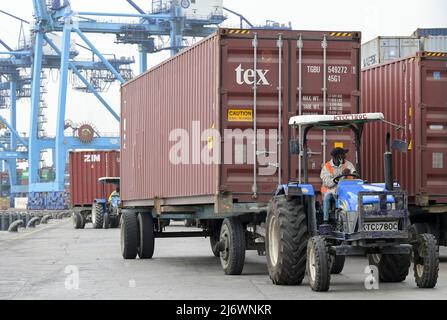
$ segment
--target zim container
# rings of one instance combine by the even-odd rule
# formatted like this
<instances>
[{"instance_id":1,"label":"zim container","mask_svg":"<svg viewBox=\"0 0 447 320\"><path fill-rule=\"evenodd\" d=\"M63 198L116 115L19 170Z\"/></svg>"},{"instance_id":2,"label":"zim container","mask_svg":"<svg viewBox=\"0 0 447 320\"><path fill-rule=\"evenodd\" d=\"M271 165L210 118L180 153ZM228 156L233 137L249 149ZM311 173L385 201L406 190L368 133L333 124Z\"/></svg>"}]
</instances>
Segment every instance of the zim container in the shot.
<instances>
[{"instance_id":1,"label":"zim container","mask_svg":"<svg viewBox=\"0 0 447 320\"><path fill-rule=\"evenodd\" d=\"M122 86L121 120L121 196L125 206L153 206L158 199L165 205L215 204L220 195L228 195L233 203L268 201L280 183L303 179L303 165L298 156L289 154L289 139L296 139L298 134L289 128L288 121L291 116L302 114L345 114L358 112L360 96L360 32L341 32L220 29L218 32ZM314 131L310 135L309 182L319 189L321 182L319 176L323 163L330 159L330 152L334 146L342 146L354 150L350 130L335 132ZM353 151L349 157L354 161Z\"/></svg>"},{"instance_id":2,"label":"zim container","mask_svg":"<svg viewBox=\"0 0 447 320\"><path fill-rule=\"evenodd\" d=\"M447 203L447 53L422 52L410 58L370 68L362 71L362 112L383 112L387 120L403 127L397 131L390 126L383 124L373 124L367 127L365 131L362 152L362 156L364 163L364 178L372 182L384 181L384 174L382 156L385 149L385 136L387 132L391 132L393 138L404 140L409 144L407 153L395 153L394 160L394 177L408 193L410 204L424 206Z\"/></svg>"},{"instance_id":3,"label":"zim container","mask_svg":"<svg viewBox=\"0 0 447 320\"><path fill-rule=\"evenodd\" d=\"M102 177L119 177L120 171L120 151L82 151L80 152L70 152L69 158L70 176L70 190L71 204L73 207L86 206L91 206L95 199L108 197L115 187L112 185L105 185L105 196L103 193L102 186L97 180Z\"/></svg>"}]
</instances>

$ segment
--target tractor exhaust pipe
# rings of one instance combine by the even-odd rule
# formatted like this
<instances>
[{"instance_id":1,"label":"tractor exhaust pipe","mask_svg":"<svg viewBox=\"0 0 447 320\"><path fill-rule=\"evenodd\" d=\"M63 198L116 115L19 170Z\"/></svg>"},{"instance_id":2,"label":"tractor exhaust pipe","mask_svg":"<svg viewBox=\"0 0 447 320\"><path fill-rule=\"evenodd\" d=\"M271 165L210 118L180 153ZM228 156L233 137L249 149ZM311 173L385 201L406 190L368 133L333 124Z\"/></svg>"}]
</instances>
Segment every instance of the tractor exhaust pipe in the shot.
<instances>
[{"instance_id":1,"label":"tractor exhaust pipe","mask_svg":"<svg viewBox=\"0 0 447 320\"><path fill-rule=\"evenodd\" d=\"M385 188L389 191L393 191L394 187L393 172L393 163L392 158L391 141L391 137L390 133L387 133L386 140L386 150L384 154L384 170L385 184Z\"/></svg>"}]
</instances>

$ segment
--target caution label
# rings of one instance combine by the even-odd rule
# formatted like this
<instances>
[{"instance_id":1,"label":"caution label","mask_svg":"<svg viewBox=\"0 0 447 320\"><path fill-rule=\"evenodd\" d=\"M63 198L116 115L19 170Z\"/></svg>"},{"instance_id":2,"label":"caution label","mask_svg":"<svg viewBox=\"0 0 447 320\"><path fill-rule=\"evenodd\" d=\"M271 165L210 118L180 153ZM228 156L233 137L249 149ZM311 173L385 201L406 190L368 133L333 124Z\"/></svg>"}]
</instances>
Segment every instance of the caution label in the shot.
<instances>
[{"instance_id":1,"label":"caution label","mask_svg":"<svg viewBox=\"0 0 447 320\"><path fill-rule=\"evenodd\" d=\"M253 110L231 109L228 112L228 121L231 122L253 122Z\"/></svg>"}]
</instances>

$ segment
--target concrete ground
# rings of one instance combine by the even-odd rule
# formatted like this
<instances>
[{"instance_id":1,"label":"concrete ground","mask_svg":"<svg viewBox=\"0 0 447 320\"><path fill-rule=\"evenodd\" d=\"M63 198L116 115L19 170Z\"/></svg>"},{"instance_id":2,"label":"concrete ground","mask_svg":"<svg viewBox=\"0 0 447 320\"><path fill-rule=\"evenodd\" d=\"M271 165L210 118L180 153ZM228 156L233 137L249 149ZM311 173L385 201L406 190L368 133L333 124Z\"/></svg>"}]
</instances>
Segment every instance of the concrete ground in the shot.
<instances>
[{"instance_id":1,"label":"concrete ground","mask_svg":"<svg viewBox=\"0 0 447 320\"><path fill-rule=\"evenodd\" d=\"M380 284L379 290L366 290L364 284L366 275L364 271L367 266L366 258L349 258L342 274L333 276L330 291L326 293L313 293L308 285L307 280L300 286L274 286L268 276L265 257L260 257L254 252L248 252L242 276L224 276L218 259L212 256L208 239L157 239L154 260L123 260L120 253L119 229L93 230L90 223L85 230L74 230L69 219L52 221L46 226L39 226L34 230L21 230L16 235L0 231L0 299L163 299L216 299L220 300L273 299L447 299L447 248L441 248L441 261L438 285L435 289L418 289L415 284L412 269L406 282L395 284ZM183 226L172 226L170 231L181 230Z\"/></svg>"}]
</instances>

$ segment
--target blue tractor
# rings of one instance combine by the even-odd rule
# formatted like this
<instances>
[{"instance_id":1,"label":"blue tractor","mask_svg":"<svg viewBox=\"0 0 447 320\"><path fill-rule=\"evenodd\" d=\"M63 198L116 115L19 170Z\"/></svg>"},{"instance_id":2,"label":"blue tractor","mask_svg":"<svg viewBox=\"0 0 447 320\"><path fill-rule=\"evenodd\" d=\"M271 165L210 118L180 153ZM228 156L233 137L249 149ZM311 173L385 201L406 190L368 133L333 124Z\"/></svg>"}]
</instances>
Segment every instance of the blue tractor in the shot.
<instances>
[{"instance_id":1,"label":"blue tractor","mask_svg":"<svg viewBox=\"0 0 447 320\"><path fill-rule=\"evenodd\" d=\"M406 193L393 181L392 170L392 149L405 152L408 148L404 142L397 140L391 146L389 133L387 137L387 148L384 155L385 183L368 183L361 179L360 150L363 128L366 123L385 120L382 113L371 113L367 114L294 116L290 119L289 124L292 128L301 131L302 141L294 140L290 141L290 153L299 154L304 158L304 184L293 181L285 185L280 185L269 204L266 223L266 252L270 277L275 284L284 285L301 284L307 271L311 288L315 291L329 291L331 274L342 273L346 256L355 255L368 257L373 281L390 282L400 282L405 280L409 272L412 259L414 263L414 274L417 286L421 288L432 288L436 286L439 269L439 249L434 236L430 234L420 234L415 237L410 236L410 225ZM308 183L308 134L312 129L329 130L349 129L353 132L356 149L357 173L334 177L334 182L337 186L337 194L331 207L329 223L323 223L321 206L317 200L317 193L312 185ZM379 274L374 274L375 269Z\"/></svg>"}]
</instances>

